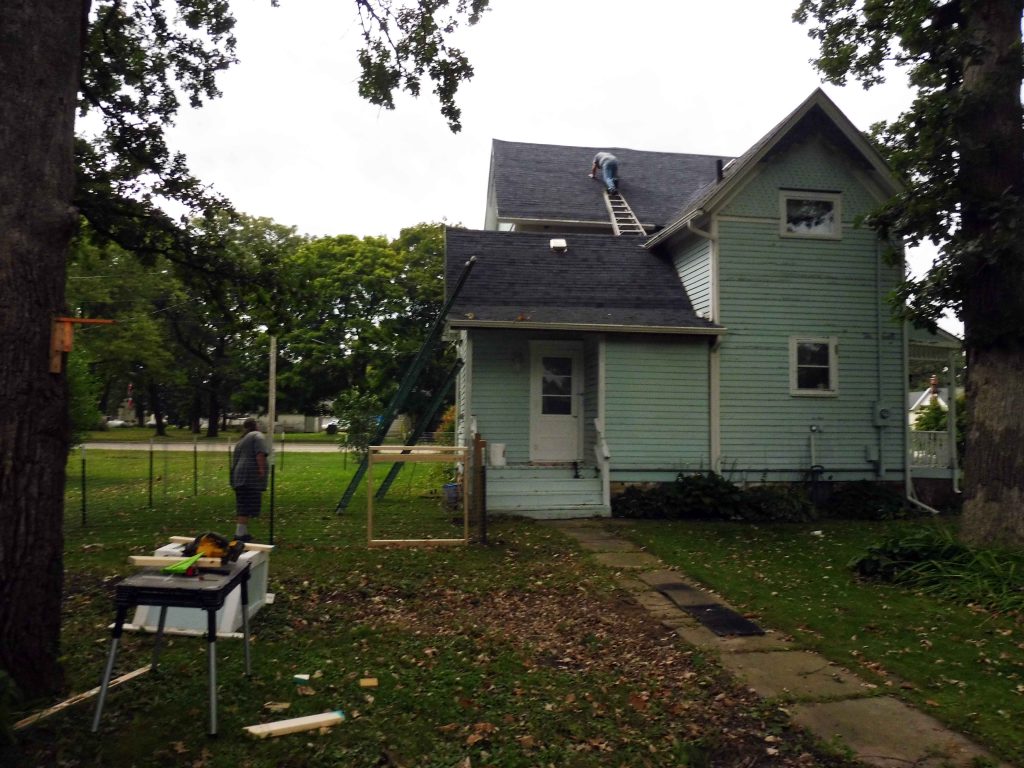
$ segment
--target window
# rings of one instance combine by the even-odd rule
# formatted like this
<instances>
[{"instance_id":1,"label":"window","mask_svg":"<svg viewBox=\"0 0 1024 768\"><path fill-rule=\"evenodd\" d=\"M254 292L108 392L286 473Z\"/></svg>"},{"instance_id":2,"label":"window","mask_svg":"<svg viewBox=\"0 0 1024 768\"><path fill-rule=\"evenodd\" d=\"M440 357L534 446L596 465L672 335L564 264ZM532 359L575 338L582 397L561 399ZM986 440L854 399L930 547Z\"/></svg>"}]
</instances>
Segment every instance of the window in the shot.
<instances>
[{"instance_id":1,"label":"window","mask_svg":"<svg viewBox=\"0 0 1024 768\"><path fill-rule=\"evenodd\" d=\"M780 235L789 237L837 239L841 237L842 220L841 211L841 196L837 193L808 193L783 190L780 194Z\"/></svg>"},{"instance_id":2,"label":"window","mask_svg":"<svg viewBox=\"0 0 1024 768\"><path fill-rule=\"evenodd\" d=\"M541 413L547 415L572 415L572 376L573 362L571 357L553 357L545 356L540 359L543 367L541 385Z\"/></svg>"},{"instance_id":3,"label":"window","mask_svg":"<svg viewBox=\"0 0 1024 768\"><path fill-rule=\"evenodd\" d=\"M834 396L838 394L838 346L836 337L791 337L789 343L790 371L790 395L813 396Z\"/></svg>"}]
</instances>

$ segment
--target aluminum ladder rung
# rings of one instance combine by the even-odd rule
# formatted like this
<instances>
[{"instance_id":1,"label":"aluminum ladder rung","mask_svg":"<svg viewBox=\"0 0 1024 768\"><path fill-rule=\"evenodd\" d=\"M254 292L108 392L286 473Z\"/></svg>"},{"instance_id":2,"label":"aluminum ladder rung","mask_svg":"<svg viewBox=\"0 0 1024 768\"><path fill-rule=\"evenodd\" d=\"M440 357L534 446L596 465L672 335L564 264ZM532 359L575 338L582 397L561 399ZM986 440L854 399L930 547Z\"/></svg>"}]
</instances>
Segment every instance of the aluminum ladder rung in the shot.
<instances>
[{"instance_id":1,"label":"aluminum ladder rung","mask_svg":"<svg viewBox=\"0 0 1024 768\"><path fill-rule=\"evenodd\" d=\"M634 234L646 236L646 232L620 192L610 193L606 190L605 195L606 204L609 212L614 234L618 236L624 234Z\"/></svg>"}]
</instances>

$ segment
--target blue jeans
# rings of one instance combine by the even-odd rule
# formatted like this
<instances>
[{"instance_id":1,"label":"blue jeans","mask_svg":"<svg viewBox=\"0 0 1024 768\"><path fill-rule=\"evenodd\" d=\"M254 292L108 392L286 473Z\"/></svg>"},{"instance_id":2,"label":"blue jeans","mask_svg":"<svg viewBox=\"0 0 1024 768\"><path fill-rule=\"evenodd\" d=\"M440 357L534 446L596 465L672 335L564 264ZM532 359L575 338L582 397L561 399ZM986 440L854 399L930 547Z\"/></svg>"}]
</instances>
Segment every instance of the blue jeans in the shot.
<instances>
[{"instance_id":1,"label":"blue jeans","mask_svg":"<svg viewBox=\"0 0 1024 768\"><path fill-rule=\"evenodd\" d=\"M618 167L617 160L606 160L601 168L602 172L603 180L609 192L615 191L617 184L617 173Z\"/></svg>"}]
</instances>

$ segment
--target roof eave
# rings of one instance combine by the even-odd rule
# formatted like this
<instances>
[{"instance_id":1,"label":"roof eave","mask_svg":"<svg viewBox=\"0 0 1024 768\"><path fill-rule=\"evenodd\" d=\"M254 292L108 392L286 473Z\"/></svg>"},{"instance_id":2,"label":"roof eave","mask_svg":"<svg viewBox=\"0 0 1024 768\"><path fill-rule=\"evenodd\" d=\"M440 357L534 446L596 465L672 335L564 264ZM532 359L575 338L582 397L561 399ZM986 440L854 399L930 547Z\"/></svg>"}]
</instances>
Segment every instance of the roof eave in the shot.
<instances>
[{"instance_id":1,"label":"roof eave","mask_svg":"<svg viewBox=\"0 0 1024 768\"><path fill-rule=\"evenodd\" d=\"M497 320L491 321L461 319L448 321L451 329L462 328L535 330L581 331L619 333L636 333L670 335L720 336L725 334L727 329L723 327L693 327L633 325L586 323L548 323L524 321L511 321Z\"/></svg>"}]
</instances>

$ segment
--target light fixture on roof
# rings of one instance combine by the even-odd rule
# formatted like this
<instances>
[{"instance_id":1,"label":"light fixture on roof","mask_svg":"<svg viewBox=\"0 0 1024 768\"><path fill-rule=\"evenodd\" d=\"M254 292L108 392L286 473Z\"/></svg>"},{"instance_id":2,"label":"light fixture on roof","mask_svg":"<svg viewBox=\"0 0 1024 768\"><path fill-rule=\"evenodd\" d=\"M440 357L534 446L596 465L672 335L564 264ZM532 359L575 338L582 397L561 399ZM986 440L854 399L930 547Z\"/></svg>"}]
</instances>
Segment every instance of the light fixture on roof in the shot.
<instances>
[{"instance_id":1,"label":"light fixture on roof","mask_svg":"<svg viewBox=\"0 0 1024 768\"><path fill-rule=\"evenodd\" d=\"M566 252L568 247L566 239L562 238L558 238L549 240L549 245L552 252L562 254Z\"/></svg>"}]
</instances>

